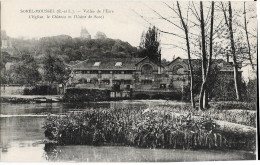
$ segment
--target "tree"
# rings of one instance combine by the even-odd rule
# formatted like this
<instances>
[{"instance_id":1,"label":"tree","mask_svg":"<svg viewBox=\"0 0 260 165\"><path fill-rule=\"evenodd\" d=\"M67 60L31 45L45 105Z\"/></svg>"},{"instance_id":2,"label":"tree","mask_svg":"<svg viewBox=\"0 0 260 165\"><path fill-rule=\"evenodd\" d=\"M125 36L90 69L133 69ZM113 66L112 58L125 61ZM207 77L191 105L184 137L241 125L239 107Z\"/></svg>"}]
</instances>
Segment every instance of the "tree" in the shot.
<instances>
[{"instance_id":1,"label":"tree","mask_svg":"<svg viewBox=\"0 0 260 165\"><path fill-rule=\"evenodd\" d=\"M6 62L7 62L5 57L7 56L5 55L10 55L6 52L1 52L0 59L0 74L1 72L0 77L1 75L0 80L0 84L2 84L6 83L6 66L5 68Z\"/></svg>"},{"instance_id":2,"label":"tree","mask_svg":"<svg viewBox=\"0 0 260 165\"><path fill-rule=\"evenodd\" d=\"M202 64L203 65L202 72L203 82L201 86L201 109L208 107L208 98L207 83L210 72L212 55L213 55L213 39L214 31L213 33L214 11L214 4L211 3L211 8L209 7L208 13L206 19L200 17L203 16L204 18L203 7L202 1L200 4L201 13L200 16L198 11L197 13L197 7L195 7L194 3L187 3L186 12L187 13L183 14L182 13L179 2L177 2L177 11L175 5L171 5L164 3L167 7L173 11L177 16L162 16L159 12L152 9L155 14L160 17L157 19L163 20L171 24L175 28L171 31L167 31L159 29L157 30L163 33L171 35L185 41L184 43L177 39L178 43L164 44L165 45L171 45L175 48L179 48L187 52L188 59L189 65L190 85L191 103L194 108L195 106L195 101L193 100L194 96L194 80L193 65L191 61L191 56L203 57ZM182 30L185 34L183 37L178 31ZM211 18L211 23L208 27L208 18ZM180 25L175 22L178 22L174 19L180 19ZM185 43L186 48L182 47ZM146 22L151 23L145 19ZM210 8L212 13L210 14ZM191 10L192 14L189 13ZM210 32L207 30L210 29ZM183 16L188 15L185 17ZM199 33L197 32L202 31Z\"/></svg>"},{"instance_id":3,"label":"tree","mask_svg":"<svg viewBox=\"0 0 260 165\"><path fill-rule=\"evenodd\" d=\"M240 91L239 82L238 68L236 52L234 38L233 26L232 19L233 21L232 8L230 0L228 3L228 11L229 17L227 17L227 15L226 10L223 3L221 2L223 12L225 20L225 23L228 29L229 33L230 44L231 48L231 52L233 60L234 78L234 84L236 92L236 100L239 101L241 100L241 95Z\"/></svg>"},{"instance_id":4,"label":"tree","mask_svg":"<svg viewBox=\"0 0 260 165\"><path fill-rule=\"evenodd\" d=\"M191 104L193 108L195 108L195 104L193 90L194 79L193 76L193 68L191 62L190 44L189 39L189 34L188 30L187 23L185 23L183 18L179 3L177 0L177 4L179 15L180 21L181 19L182 26L184 29L186 42L187 50L188 61L189 65L190 73L190 88Z\"/></svg>"},{"instance_id":5,"label":"tree","mask_svg":"<svg viewBox=\"0 0 260 165\"><path fill-rule=\"evenodd\" d=\"M255 11L254 4L250 7L244 8L244 13L239 15L239 12L243 11L243 3L234 7L232 16L232 12L231 2L227 10L224 9L224 18L221 6L224 3L218 2L213 3L197 2L199 3L189 2L184 3L177 2L177 5L170 2L161 2L164 4L173 12L161 12L158 10L152 9L148 4L147 7L151 9L155 15L155 17L149 13L149 15L141 15L136 12L140 17L152 26L156 26L158 31L163 34L162 37L166 38L170 35L175 38L167 38L167 41L161 40L169 43L160 43L168 49L178 49L183 50L193 58L197 58L202 59L201 68L201 79L202 81L199 88L201 87L200 100L200 109L206 109L208 106L208 93L211 91L212 73L209 72L214 72L213 63L214 63L213 58L218 59L231 56L236 58L233 67L236 66L240 69L240 62L243 62L242 68L246 64L250 64L256 66L254 63L256 52L256 48L254 40L256 40L256 29L253 29L255 21L248 25L250 19L255 19ZM234 89L239 87L239 74L237 70L234 74L237 80L235 81ZM163 21L168 23L169 26L159 26ZM178 10L181 4L186 4L186 6L182 8L181 12ZM225 22L232 22L233 26L229 24L227 27ZM189 44L189 51L187 48L187 37ZM233 65L227 58L227 64ZM241 21L243 23L239 26L235 26ZM234 36L230 37L231 29ZM241 32L241 26L245 30ZM184 33L188 31L188 36ZM238 90L233 90L236 94ZM231 42L231 38L233 38L232 45ZM226 16L226 12L227 11L228 16ZM168 15L164 13L170 13Z\"/></svg>"},{"instance_id":6,"label":"tree","mask_svg":"<svg viewBox=\"0 0 260 165\"><path fill-rule=\"evenodd\" d=\"M209 46L210 48L209 52L209 56L207 59L206 45L205 26L203 8L203 3L201 0L200 5L200 22L201 32L202 50L202 79L203 81L201 87L199 99L199 109L201 110L207 108L208 104L208 95L207 84L211 66L211 62L213 51L213 32L214 14L214 1L212 1L211 6L211 15L210 34L210 42Z\"/></svg>"},{"instance_id":7,"label":"tree","mask_svg":"<svg viewBox=\"0 0 260 165\"><path fill-rule=\"evenodd\" d=\"M142 50L140 54L141 57L148 57L152 60L158 64L162 63L161 62L161 51L160 47L159 34L158 30L154 25L153 27L149 27L148 31L142 35L140 46Z\"/></svg>"},{"instance_id":8,"label":"tree","mask_svg":"<svg viewBox=\"0 0 260 165\"><path fill-rule=\"evenodd\" d=\"M169 64L169 60L168 62L164 57L161 61L161 65L163 66L167 66L165 65Z\"/></svg>"},{"instance_id":9,"label":"tree","mask_svg":"<svg viewBox=\"0 0 260 165\"><path fill-rule=\"evenodd\" d=\"M107 37L105 33L98 31L95 36L96 39L106 39Z\"/></svg>"},{"instance_id":10,"label":"tree","mask_svg":"<svg viewBox=\"0 0 260 165\"><path fill-rule=\"evenodd\" d=\"M46 57L45 57L43 62L44 66L44 77L45 81L49 82L49 84L58 83L64 83L68 78L69 73L68 72L66 69L66 67L62 60L58 57L52 54L48 51Z\"/></svg>"},{"instance_id":11,"label":"tree","mask_svg":"<svg viewBox=\"0 0 260 165\"><path fill-rule=\"evenodd\" d=\"M9 78L9 83L20 84L27 84L34 85L39 81L41 80L41 76L38 70L39 67L33 57L34 56L28 55L23 55L21 59L23 59L22 60L11 67L7 74L8 74Z\"/></svg>"},{"instance_id":12,"label":"tree","mask_svg":"<svg viewBox=\"0 0 260 165\"><path fill-rule=\"evenodd\" d=\"M246 2L244 2L244 13L243 11L244 15L244 30L246 34L246 37L248 49L248 58L252 67L253 70L255 70L254 65L252 60L251 47L249 40L248 24L247 17L246 12L247 14L246 7Z\"/></svg>"}]
</instances>

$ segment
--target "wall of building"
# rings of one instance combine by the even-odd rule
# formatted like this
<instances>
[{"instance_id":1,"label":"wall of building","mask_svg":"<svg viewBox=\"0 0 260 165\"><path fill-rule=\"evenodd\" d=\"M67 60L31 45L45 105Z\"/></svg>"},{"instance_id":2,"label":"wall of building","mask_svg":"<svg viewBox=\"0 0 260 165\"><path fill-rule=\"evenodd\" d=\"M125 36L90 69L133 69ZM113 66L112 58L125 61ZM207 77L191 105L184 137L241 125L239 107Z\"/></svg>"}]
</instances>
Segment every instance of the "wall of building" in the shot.
<instances>
[{"instance_id":1,"label":"wall of building","mask_svg":"<svg viewBox=\"0 0 260 165\"><path fill-rule=\"evenodd\" d=\"M178 58L168 65L162 69L156 64L148 58L145 59L136 64L136 70L132 71L128 74L125 73L129 71L118 71L113 70L109 71L100 71L96 70L97 74L90 74L90 71L84 71L84 74L80 73L81 74L75 74L74 79L73 77L75 83L79 83L79 80L83 78L87 81L78 85L78 87L85 88L91 88L112 89L113 85L119 83L121 90L129 90L130 88L136 91L179 91L177 92L183 91L184 88L189 85L189 68L187 64L183 60ZM220 78L221 83L225 83L229 82L233 80L233 70L229 71L223 71L219 72ZM196 74L201 74L195 72L197 87L198 88L201 81L201 76L196 76ZM96 83L90 82L93 79L96 79ZM144 70L145 66L147 70ZM163 70L163 72L159 71Z\"/></svg>"}]
</instances>

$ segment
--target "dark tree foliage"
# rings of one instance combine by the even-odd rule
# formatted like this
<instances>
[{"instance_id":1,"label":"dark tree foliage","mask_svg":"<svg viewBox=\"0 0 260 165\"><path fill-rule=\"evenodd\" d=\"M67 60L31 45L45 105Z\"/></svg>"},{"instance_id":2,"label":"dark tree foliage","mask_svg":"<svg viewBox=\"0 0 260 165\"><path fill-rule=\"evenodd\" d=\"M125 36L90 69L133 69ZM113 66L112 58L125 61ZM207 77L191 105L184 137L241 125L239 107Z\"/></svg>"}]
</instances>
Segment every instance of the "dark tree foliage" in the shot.
<instances>
[{"instance_id":1,"label":"dark tree foliage","mask_svg":"<svg viewBox=\"0 0 260 165\"><path fill-rule=\"evenodd\" d=\"M148 31L144 34L144 32L141 39L140 48L141 46L141 51L139 55L141 57L148 57L152 60L159 64L161 63L161 51L159 38L159 34L158 30L154 25L153 27L149 27Z\"/></svg>"},{"instance_id":2,"label":"dark tree foliage","mask_svg":"<svg viewBox=\"0 0 260 165\"><path fill-rule=\"evenodd\" d=\"M106 57L107 55L110 57L130 57L137 56L137 48L131 46L128 42L124 42L120 40L117 40L103 37L99 37L96 39L91 39L73 38L67 35L57 35L59 36L45 37L38 39L40 40L30 39L27 40L23 39L12 39L12 48L10 48L9 52L12 56L19 57L21 56L21 52L26 52L27 54L31 54L35 56L40 57L45 53L48 48L54 50L57 55L62 57L66 62L80 60L84 60L89 57Z\"/></svg>"},{"instance_id":3,"label":"dark tree foliage","mask_svg":"<svg viewBox=\"0 0 260 165\"><path fill-rule=\"evenodd\" d=\"M170 62L171 61L167 61L167 60L163 58L161 61L161 65L164 66L168 65Z\"/></svg>"},{"instance_id":4,"label":"dark tree foliage","mask_svg":"<svg viewBox=\"0 0 260 165\"><path fill-rule=\"evenodd\" d=\"M136 56L137 52L137 49L133 47L128 43L120 40L116 40L107 38L89 39L76 38L72 38L69 36L65 36L61 35L63 36L58 36L41 38L39 41L38 45L42 53L46 51L48 49L53 49L57 55L62 56L63 60L66 62L81 60L85 60L86 58L97 57L129 57Z\"/></svg>"},{"instance_id":5,"label":"dark tree foliage","mask_svg":"<svg viewBox=\"0 0 260 165\"><path fill-rule=\"evenodd\" d=\"M10 68L10 69L7 73L8 76L6 81L9 83L16 84L27 84L34 85L39 81L41 80L41 76L38 69L39 68L33 56L29 55L23 55L21 59L22 60L18 62Z\"/></svg>"},{"instance_id":6,"label":"dark tree foliage","mask_svg":"<svg viewBox=\"0 0 260 165\"><path fill-rule=\"evenodd\" d=\"M60 58L49 52L48 51L43 61L44 75L45 82L46 81L50 83L50 84L55 83L64 83L68 78L69 73L68 72L64 63L61 58Z\"/></svg>"},{"instance_id":7,"label":"dark tree foliage","mask_svg":"<svg viewBox=\"0 0 260 165\"><path fill-rule=\"evenodd\" d=\"M138 57L137 48L133 47L129 43L118 40L106 38L91 39L73 38L67 35L61 35L57 36L47 37L40 38L39 40L33 39L12 38L12 47L2 53L2 57L0 62L1 72L1 83L8 83L23 84L27 82L31 84L36 83L40 81L42 76L44 80L50 83L63 83L66 76L62 76L65 71L65 63L69 63L72 61L81 61L86 59L95 57L102 58L109 57L113 58L120 57ZM34 62L23 59L23 55L29 55L33 58ZM5 67L7 62L10 62L12 67L7 71ZM38 73L39 68L45 71ZM26 68L32 68L31 70L29 69Z\"/></svg>"},{"instance_id":8,"label":"dark tree foliage","mask_svg":"<svg viewBox=\"0 0 260 165\"><path fill-rule=\"evenodd\" d=\"M1 52L0 61L0 84L2 84L6 83L6 71L5 66L7 61L6 60L5 56L2 54L5 52Z\"/></svg>"},{"instance_id":9,"label":"dark tree foliage","mask_svg":"<svg viewBox=\"0 0 260 165\"><path fill-rule=\"evenodd\" d=\"M246 84L245 82L241 84L241 91L243 98L242 96L243 101L257 103L258 96L257 91L258 91L257 88L257 78L253 78L255 79L249 79L249 80Z\"/></svg>"}]
</instances>

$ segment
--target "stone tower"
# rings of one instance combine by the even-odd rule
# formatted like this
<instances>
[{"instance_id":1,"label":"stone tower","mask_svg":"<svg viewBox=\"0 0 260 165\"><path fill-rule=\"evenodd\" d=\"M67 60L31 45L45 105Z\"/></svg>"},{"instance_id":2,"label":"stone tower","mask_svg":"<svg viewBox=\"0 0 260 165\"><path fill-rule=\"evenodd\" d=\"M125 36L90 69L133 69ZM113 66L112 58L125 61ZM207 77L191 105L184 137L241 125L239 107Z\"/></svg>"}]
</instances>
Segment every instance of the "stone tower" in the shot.
<instances>
[{"instance_id":1,"label":"stone tower","mask_svg":"<svg viewBox=\"0 0 260 165\"><path fill-rule=\"evenodd\" d=\"M6 33L6 31L2 30L1 31L1 43L0 47L3 49L5 49L11 47L12 45L10 38Z\"/></svg>"},{"instance_id":2,"label":"stone tower","mask_svg":"<svg viewBox=\"0 0 260 165\"><path fill-rule=\"evenodd\" d=\"M89 39L91 39L91 36L87 30L87 29L82 27L81 29L80 38Z\"/></svg>"}]
</instances>

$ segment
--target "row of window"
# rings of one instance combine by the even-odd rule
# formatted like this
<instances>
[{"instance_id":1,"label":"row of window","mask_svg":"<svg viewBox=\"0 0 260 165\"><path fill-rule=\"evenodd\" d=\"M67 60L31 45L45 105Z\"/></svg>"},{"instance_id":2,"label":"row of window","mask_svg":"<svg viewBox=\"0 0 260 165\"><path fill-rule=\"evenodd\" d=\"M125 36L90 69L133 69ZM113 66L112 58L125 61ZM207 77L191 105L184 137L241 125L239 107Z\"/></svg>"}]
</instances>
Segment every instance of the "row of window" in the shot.
<instances>
[{"instance_id":1,"label":"row of window","mask_svg":"<svg viewBox=\"0 0 260 165\"><path fill-rule=\"evenodd\" d=\"M86 83L97 84L99 83L98 79L80 79L79 82L84 84ZM121 79L123 80L113 80L112 79L112 84L131 84L132 82L132 80L125 80ZM107 80L102 80L101 79L100 84L104 84L109 85L111 82L111 81L106 79Z\"/></svg>"},{"instance_id":2,"label":"row of window","mask_svg":"<svg viewBox=\"0 0 260 165\"><path fill-rule=\"evenodd\" d=\"M94 70L86 70L80 71L78 70L73 72L76 74L133 74L133 71L131 70L127 70L123 71L119 70L112 71L108 70L100 70L102 71Z\"/></svg>"},{"instance_id":3,"label":"row of window","mask_svg":"<svg viewBox=\"0 0 260 165\"><path fill-rule=\"evenodd\" d=\"M121 67L119 66L122 66L122 62L117 62L116 61L115 66ZM96 62L92 65L95 66L100 66L101 62Z\"/></svg>"},{"instance_id":4,"label":"row of window","mask_svg":"<svg viewBox=\"0 0 260 165\"><path fill-rule=\"evenodd\" d=\"M141 83L145 85L148 84L152 84L152 80L141 80Z\"/></svg>"},{"instance_id":5,"label":"row of window","mask_svg":"<svg viewBox=\"0 0 260 165\"><path fill-rule=\"evenodd\" d=\"M90 70L86 71L88 70L84 70L82 71L74 71L75 74L133 74L133 71L131 70L124 70L126 71L116 70L112 71L108 70L104 70L100 71L96 70ZM145 71L141 72L143 74L150 75L153 73L151 72L143 72ZM177 74L173 73L173 75L184 75L182 74Z\"/></svg>"}]
</instances>

